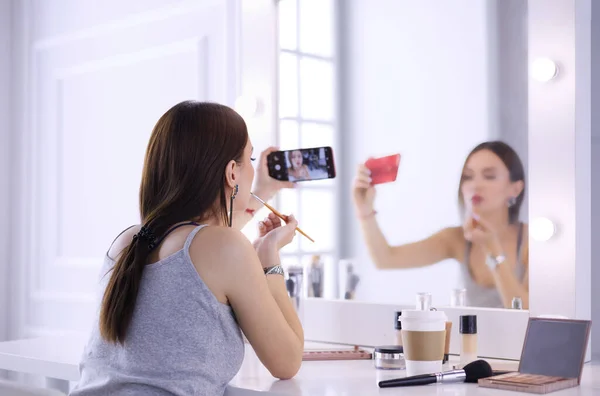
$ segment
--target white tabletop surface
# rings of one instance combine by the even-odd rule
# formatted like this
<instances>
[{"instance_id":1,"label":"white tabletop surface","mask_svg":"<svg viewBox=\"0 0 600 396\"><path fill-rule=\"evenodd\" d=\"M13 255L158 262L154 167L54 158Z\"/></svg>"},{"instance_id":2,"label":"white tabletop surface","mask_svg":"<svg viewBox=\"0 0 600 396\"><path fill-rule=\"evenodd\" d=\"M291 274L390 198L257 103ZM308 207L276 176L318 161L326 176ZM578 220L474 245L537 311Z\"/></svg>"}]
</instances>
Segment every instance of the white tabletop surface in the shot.
<instances>
[{"instance_id":1,"label":"white tabletop surface","mask_svg":"<svg viewBox=\"0 0 600 396\"><path fill-rule=\"evenodd\" d=\"M380 380L404 376L404 371L386 371L374 369L372 361L366 360L350 361L315 361L303 362L301 369L294 379L282 381L273 378L260 362L249 345L246 345L246 354L242 367L231 383L226 396L242 396L254 394L250 390L265 392L276 395L344 396L351 395L430 395L457 396L486 395L495 396L523 395L521 393L481 388L474 384L442 384L405 388L395 388L379 389L376 383ZM78 365L87 336L79 334L67 334L62 336L36 338L0 343L0 368L24 373L28 373L76 382L79 378ZM556 396L585 396L600 395L600 363L587 363L584 369L581 387L551 393ZM509 369L515 367L515 363L491 361L495 369Z\"/></svg>"}]
</instances>

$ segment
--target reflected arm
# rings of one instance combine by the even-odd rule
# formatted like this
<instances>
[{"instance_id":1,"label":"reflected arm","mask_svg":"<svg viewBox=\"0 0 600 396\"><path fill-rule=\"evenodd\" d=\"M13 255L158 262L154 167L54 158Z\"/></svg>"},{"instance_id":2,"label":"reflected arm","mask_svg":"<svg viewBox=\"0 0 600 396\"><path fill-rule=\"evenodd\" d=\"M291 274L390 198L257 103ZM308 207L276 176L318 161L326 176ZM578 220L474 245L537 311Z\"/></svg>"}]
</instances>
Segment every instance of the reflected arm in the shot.
<instances>
[{"instance_id":1,"label":"reflected arm","mask_svg":"<svg viewBox=\"0 0 600 396\"><path fill-rule=\"evenodd\" d=\"M361 228L370 256L378 269L402 269L420 267L434 264L445 259L455 258L452 250L453 229L446 228L438 232L423 240L398 246L390 246L385 237L378 224L373 213L360 219L361 221Z\"/></svg>"}]
</instances>

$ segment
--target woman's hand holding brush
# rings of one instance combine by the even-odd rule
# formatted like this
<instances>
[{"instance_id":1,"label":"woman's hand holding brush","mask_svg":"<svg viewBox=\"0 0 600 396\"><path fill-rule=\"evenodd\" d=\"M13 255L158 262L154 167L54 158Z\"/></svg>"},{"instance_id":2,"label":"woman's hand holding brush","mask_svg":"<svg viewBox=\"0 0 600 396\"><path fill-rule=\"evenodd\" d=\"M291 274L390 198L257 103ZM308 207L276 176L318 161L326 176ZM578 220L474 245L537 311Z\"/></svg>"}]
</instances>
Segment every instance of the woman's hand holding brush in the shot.
<instances>
[{"instance_id":1,"label":"woman's hand holding brush","mask_svg":"<svg viewBox=\"0 0 600 396\"><path fill-rule=\"evenodd\" d=\"M253 244L258 254L262 264L266 268L279 263L279 250L291 242L295 235L295 229L298 223L293 216L286 216L287 224L283 225L281 219L273 213L269 213L268 217L259 223L259 236Z\"/></svg>"},{"instance_id":2,"label":"woman's hand holding brush","mask_svg":"<svg viewBox=\"0 0 600 396\"><path fill-rule=\"evenodd\" d=\"M287 222L288 222L288 216L286 216L282 214L276 209L263 200L253 193L251 193L252 196L266 207L274 214L281 219ZM296 225L296 231L297 231L303 235L312 242L314 243L314 240L298 227Z\"/></svg>"}]
</instances>

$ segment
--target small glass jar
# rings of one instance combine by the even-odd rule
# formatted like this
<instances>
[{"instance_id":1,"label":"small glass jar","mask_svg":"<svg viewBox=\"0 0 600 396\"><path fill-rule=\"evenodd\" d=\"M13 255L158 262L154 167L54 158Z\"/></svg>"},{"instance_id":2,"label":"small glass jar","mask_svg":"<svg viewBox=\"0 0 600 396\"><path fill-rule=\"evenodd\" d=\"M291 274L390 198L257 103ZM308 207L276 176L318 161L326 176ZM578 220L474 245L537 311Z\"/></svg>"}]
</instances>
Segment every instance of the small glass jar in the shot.
<instances>
[{"instance_id":1,"label":"small glass jar","mask_svg":"<svg viewBox=\"0 0 600 396\"><path fill-rule=\"evenodd\" d=\"M403 347L398 345L393 345L391 346L380 346L375 348L374 351L373 356L375 368L385 370L402 370L406 368L406 364L403 351Z\"/></svg>"},{"instance_id":2,"label":"small glass jar","mask_svg":"<svg viewBox=\"0 0 600 396\"><path fill-rule=\"evenodd\" d=\"M428 311L431 309L432 303L432 297L430 293L422 292L421 293L417 293L416 298L416 310L424 311Z\"/></svg>"},{"instance_id":3,"label":"small glass jar","mask_svg":"<svg viewBox=\"0 0 600 396\"><path fill-rule=\"evenodd\" d=\"M457 288L459 289L453 289L452 291L450 305L452 307L462 307L466 306L466 289L462 288Z\"/></svg>"}]
</instances>

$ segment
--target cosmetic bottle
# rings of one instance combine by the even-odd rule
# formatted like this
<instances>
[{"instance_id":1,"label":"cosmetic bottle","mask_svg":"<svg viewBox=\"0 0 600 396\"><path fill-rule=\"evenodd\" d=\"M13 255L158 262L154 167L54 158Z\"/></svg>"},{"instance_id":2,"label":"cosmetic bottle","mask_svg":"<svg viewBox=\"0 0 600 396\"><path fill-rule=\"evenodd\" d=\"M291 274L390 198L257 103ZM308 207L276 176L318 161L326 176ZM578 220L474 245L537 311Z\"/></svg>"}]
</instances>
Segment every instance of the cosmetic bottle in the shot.
<instances>
[{"instance_id":1,"label":"cosmetic bottle","mask_svg":"<svg viewBox=\"0 0 600 396\"><path fill-rule=\"evenodd\" d=\"M453 289L452 291L450 305L452 307L459 307L466 306L466 289L462 288L457 288L459 289Z\"/></svg>"},{"instance_id":2,"label":"cosmetic bottle","mask_svg":"<svg viewBox=\"0 0 600 396\"><path fill-rule=\"evenodd\" d=\"M422 292L421 293L417 293L416 298L416 305L415 309L421 311L427 311L431 310L432 304L432 297L430 293Z\"/></svg>"},{"instance_id":3,"label":"cosmetic bottle","mask_svg":"<svg viewBox=\"0 0 600 396\"><path fill-rule=\"evenodd\" d=\"M512 305L512 309L523 309L523 305L522 300L520 297L514 297L512 300L511 307Z\"/></svg>"},{"instance_id":4,"label":"cosmetic bottle","mask_svg":"<svg viewBox=\"0 0 600 396\"><path fill-rule=\"evenodd\" d=\"M477 327L477 315L463 315L459 317L460 324L459 331L461 335L461 341L460 364L463 366L477 359L478 350Z\"/></svg>"},{"instance_id":5,"label":"cosmetic bottle","mask_svg":"<svg viewBox=\"0 0 600 396\"><path fill-rule=\"evenodd\" d=\"M313 255L311 264L309 276L310 278L310 282L308 294L309 297L314 297L318 298L323 297L323 264L319 255Z\"/></svg>"},{"instance_id":6,"label":"cosmetic bottle","mask_svg":"<svg viewBox=\"0 0 600 396\"><path fill-rule=\"evenodd\" d=\"M402 312L400 311L396 311L394 316L395 318L394 324L395 334L395 345L399 346L403 345L402 341L401 328L402 328L400 319Z\"/></svg>"}]
</instances>

